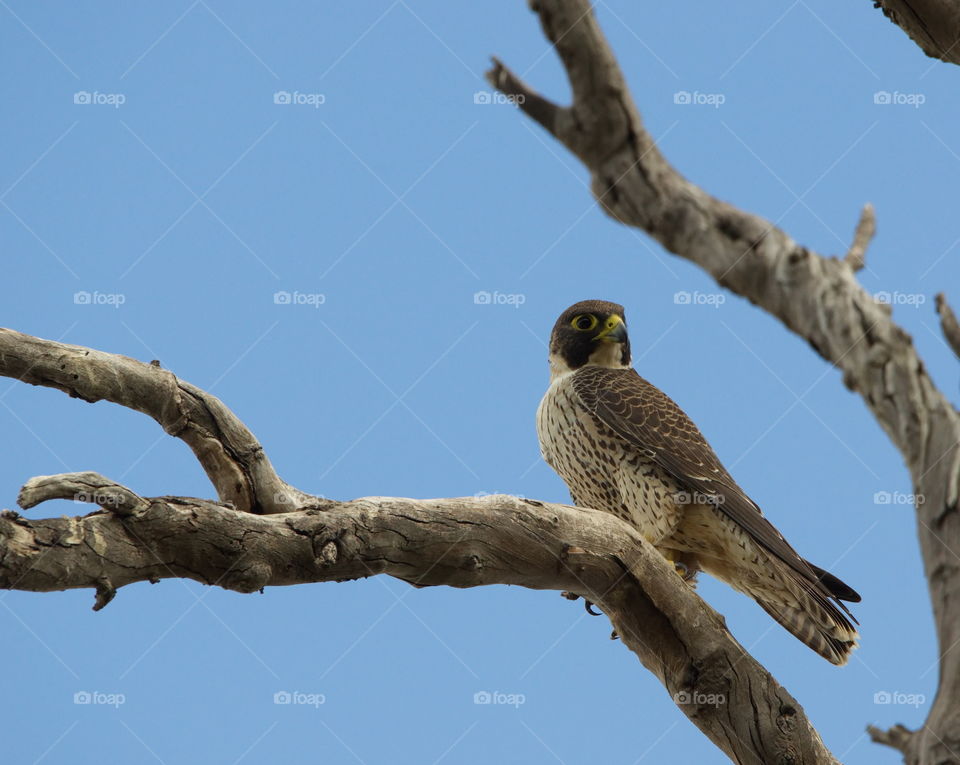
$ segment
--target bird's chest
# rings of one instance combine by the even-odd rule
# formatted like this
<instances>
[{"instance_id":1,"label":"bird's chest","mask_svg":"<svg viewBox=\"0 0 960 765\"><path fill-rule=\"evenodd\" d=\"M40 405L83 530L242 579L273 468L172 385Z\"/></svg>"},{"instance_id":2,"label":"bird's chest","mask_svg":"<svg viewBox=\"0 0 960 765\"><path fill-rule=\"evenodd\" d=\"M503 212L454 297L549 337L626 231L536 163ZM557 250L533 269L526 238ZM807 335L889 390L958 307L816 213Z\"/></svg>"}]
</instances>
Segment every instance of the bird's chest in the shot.
<instances>
[{"instance_id":1,"label":"bird's chest","mask_svg":"<svg viewBox=\"0 0 960 765\"><path fill-rule=\"evenodd\" d=\"M569 487L575 504L610 512L636 526L651 542L657 542L675 528L680 516L672 498L677 491L672 479L638 449L633 449L615 433L586 411L568 381L562 379L551 384L540 405L537 416L538 435L543 456Z\"/></svg>"},{"instance_id":2,"label":"bird's chest","mask_svg":"<svg viewBox=\"0 0 960 765\"><path fill-rule=\"evenodd\" d=\"M581 474L592 474L596 449L595 427L583 417L583 407L567 380L559 380L550 385L539 406L537 416L538 436L543 457L569 485L572 478L579 483L585 479Z\"/></svg>"}]
</instances>

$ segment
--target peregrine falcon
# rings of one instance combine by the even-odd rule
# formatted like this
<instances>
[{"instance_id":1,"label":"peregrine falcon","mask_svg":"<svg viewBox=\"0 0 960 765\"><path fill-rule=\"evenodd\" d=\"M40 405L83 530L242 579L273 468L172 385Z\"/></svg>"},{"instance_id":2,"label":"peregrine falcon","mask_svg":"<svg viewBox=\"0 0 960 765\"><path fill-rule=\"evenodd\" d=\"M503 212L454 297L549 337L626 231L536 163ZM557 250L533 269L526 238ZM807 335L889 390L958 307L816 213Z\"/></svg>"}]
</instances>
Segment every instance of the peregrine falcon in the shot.
<instances>
[{"instance_id":1,"label":"peregrine falcon","mask_svg":"<svg viewBox=\"0 0 960 765\"><path fill-rule=\"evenodd\" d=\"M770 522L726 470L702 434L675 402L633 370L622 305L593 299L577 303L561 314L553 329L550 344L551 382L536 415L542 456L567 484L575 505L610 512L633 526L689 579L701 569L753 598L771 617L816 652L837 666L846 663L859 638L853 617L842 601L859 602L861 597L839 579L802 558Z\"/></svg>"}]
</instances>

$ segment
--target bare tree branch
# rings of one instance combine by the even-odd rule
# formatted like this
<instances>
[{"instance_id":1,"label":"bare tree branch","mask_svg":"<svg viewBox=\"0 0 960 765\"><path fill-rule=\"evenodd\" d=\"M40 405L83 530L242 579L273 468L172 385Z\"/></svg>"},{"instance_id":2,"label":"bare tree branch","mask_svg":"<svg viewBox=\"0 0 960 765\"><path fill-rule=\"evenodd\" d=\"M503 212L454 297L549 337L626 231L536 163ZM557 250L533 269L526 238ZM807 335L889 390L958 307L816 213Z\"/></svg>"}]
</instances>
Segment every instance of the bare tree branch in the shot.
<instances>
[{"instance_id":1,"label":"bare tree branch","mask_svg":"<svg viewBox=\"0 0 960 765\"><path fill-rule=\"evenodd\" d=\"M960 651L949 650L960 643L960 572L953 549L960 541L960 415L929 378L908 334L891 319L891 306L877 303L855 280L858 240L865 245L873 220L867 211L855 237L853 257L838 259L821 256L793 241L788 234L767 221L716 198L685 179L667 162L644 127L608 44L596 22L588 0L536 0L531 4L565 68L575 96L570 107L557 107L553 120L541 121L522 102L518 105L582 160L592 175L591 189L604 210L616 220L643 229L672 252L701 266L721 284L761 307L806 341L826 360L842 370L845 386L859 393L904 458L913 480L920 542L928 579L941 655L940 688L925 725L905 747L910 764L960 760ZM504 65L496 61L486 77L494 85L520 82ZM540 104L538 113L550 112Z\"/></svg>"},{"instance_id":2,"label":"bare tree branch","mask_svg":"<svg viewBox=\"0 0 960 765\"><path fill-rule=\"evenodd\" d=\"M518 77L504 67L498 59L493 58L494 67L493 72L488 79L494 86L509 97L513 102L523 106L525 113L553 134L556 121L563 113L561 109L532 90Z\"/></svg>"},{"instance_id":3,"label":"bare tree branch","mask_svg":"<svg viewBox=\"0 0 960 765\"><path fill-rule=\"evenodd\" d=\"M960 6L950 0L873 0L874 7L881 9L885 16L904 30L925 54L933 58L949 63L960 64Z\"/></svg>"},{"instance_id":4,"label":"bare tree branch","mask_svg":"<svg viewBox=\"0 0 960 765\"><path fill-rule=\"evenodd\" d=\"M216 397L178 378L155 362L148 364L127 357L37 338L0 327L0 374L32 384L55 388L91 403L106 400L147 414L159 423L167 433L185 441L191 448L213 484L221 501L230 503L239 510L257 513L285 512L293 506L303 506L309 498L286 484L275 472L260 443L239 419Z\"/></svg>"},{"instance_id":5,"label":"bare tree branch","mask_svg":"<svg viewBox=\"0 0 960 765\"><path fill-rule=\"evenodd\" d=\"M71 499L78 502L89 502L120 516L129 516L147 509L148 503L143 499L125 487L115 483L94 472L76 473L34 477L23 486L18 496L18 505L24 509L29 509L45 501L53 499Z\"/></svg>"},{"instance_id":6,"label":"bare tree branch","mask_svg":"<svg viewBox=\"0 0 960 765\"><path fill-rule=\"evenodd\" d=\"M268 586L343 581L387 573L417 586L447 585L457 587L504 584L575 593L602 607L627 647L660 679L675 702L730 757L741 762L835 763L795 700L729 635L722 618L698 597L633 527L606 513L506 496L420 500L372 497L286 514L257 515L198 499L179 497L140 498L131 490L92 472L33 478L20 493L25 506L49 499L78 497L105 508L84 517L29 520L7 510L0 517L0 588L37 591L95 587L99 609L126 583L182 577L240 592L254 592Z\"/></svg>"}]
</instances>

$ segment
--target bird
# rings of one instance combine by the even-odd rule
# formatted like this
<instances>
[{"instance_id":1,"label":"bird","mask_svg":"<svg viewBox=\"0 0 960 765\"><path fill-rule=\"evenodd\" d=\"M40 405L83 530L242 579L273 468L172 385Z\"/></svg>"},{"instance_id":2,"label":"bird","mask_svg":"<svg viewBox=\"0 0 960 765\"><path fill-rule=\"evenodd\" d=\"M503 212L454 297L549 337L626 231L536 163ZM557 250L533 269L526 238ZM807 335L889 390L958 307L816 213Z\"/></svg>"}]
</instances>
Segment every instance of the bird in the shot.
<instances>
[{"instance_id":1,"label":"bird","mask_svg":"<svg viewBox=\"0 0 960 765\"><path fill-rule=\"evenodd\" d=\"M843 602L860 602L860 595L838 578L801 557L728 472L696 425L670 397L639 375L633 367L623 305L598 299L574 303L559 316L552 330L549 348L550 384L537 410L537 429L542 456L566 483L575 506L608 512L634 526L693 587L698 571L706 572L755 600L770 616L811 649L835 665L844 665L859 642L856 620Z\"/></svg>"}]
</instances>

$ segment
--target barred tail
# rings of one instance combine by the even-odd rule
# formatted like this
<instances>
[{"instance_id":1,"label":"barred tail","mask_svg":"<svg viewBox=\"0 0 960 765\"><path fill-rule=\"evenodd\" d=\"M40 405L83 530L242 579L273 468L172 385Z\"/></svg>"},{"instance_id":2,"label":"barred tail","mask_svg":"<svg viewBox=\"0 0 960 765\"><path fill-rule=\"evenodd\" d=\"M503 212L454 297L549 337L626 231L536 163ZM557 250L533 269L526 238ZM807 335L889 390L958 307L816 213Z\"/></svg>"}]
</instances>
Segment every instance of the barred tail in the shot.
<instances>
[{"instance_id":1,"label":"barred tail","mask_svg":"<svg viewBox=\"0 0 960 765\"><path fill-rule=\"evenodd\" d=\"M784 570L785 578L789 579L790 601L771 599L769 591L763 593L763 597L753 595L759 605L774 619L807 646L835 665L844 665L858 644L859 636L849 617L839 610L850 612L838 600L834 602L832 596L825 594L819 582L812 582L791 571Z\"/></svg>"}]
</instances>

